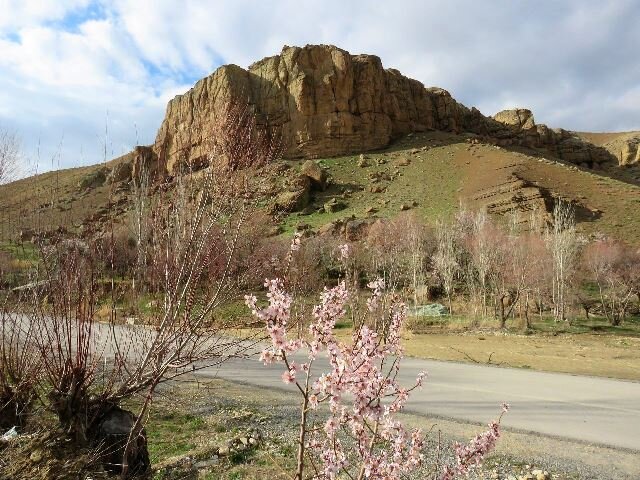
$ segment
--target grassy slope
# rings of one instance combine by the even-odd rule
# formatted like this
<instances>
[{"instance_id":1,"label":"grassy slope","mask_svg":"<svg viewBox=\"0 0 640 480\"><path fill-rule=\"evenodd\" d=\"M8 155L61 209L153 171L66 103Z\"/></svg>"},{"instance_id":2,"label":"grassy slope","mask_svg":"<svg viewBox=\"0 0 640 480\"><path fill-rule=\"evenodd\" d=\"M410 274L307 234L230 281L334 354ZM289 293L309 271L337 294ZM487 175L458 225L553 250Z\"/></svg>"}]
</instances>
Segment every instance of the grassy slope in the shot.
<instances>
[{"instance_id":1,"label":"grassy slope","mask_svg":"<svg viewBox=\"0 0 640 480\"><path fill-rule=\"evenodd\" d=\"M24 229L31 229L35 231L48 231L63 225L70 230L77 228L85 219L107 205L113 188L106 183L98 188L84 189L79 186L83 180L106 167L112 167L123 160L123 156L104 164L66 169L44 173L4 185L0 185L0 241L12 240Z\"/></svg>"},{"instance_id":2,"label":"grassy slope","mask_svg":"<svg viewBox=\"0 0 640 480\"><path fill-rule=\"evenodd\" d=\"M622 238L631 243L639 244L640 218L636 213L640 203L640 185L610 177L608 172L583 170L571 165L545 159L538 152L512 151L488 145L469 146L465 137L436 132L406 138L384 151L367 154L368 167L358 167L358 156L323 159L319 161L328 171L334 183L327 191L318 194L314 203L315 208L321 207L327 199L336 196L348 205L346 209L334 213L292 214L283 222L288 231L301 222L316 228L333 220L367 216L365 212L370 206L377 209L376 216L385 217L396 215L402 204L418 203L414 210L428 221L449 217L462 201L471 209L478 207L471 199L474 193L491 187L516 176L550 192L554 196L559 196L575 201L586 211L597 212L596 216L580 223L579 227L586 235L598 232ZM399 176L391 181L382 180L376 184L387 188L384 193L369 193L368 188L371 184L369 174L377 172L391 174L399 171ZM409 166L395 166L401 158L411 159ZM420 152L411 153L416 147ZM354 192L344 194L345 189ZM378 165L380 159L386 163Z\"/></svg>"},{"instance_id":3,"label":"grassy slope","mask_svg":"<svg viewBox=\"0 0 640 480\"><path fill-rule=\"evenodd\" d=\"M432 132L406 137L385 150L366 154L368 167L359 167L357 155L318 160L329 172L333 182L327 191L316 193L313 214L294 213L283 219L283 225L288 232L301 223L317 228L331 221L353 217L363 218L367 216L366 210L373 207L380 218L397 215L402 205L417 205L413 209L428 221L450 216L462 200L471 208L477 207L469 199L477 192L517 176L549 191L552 195L565 197L578 202L587 210L599 212L596 217L579 225L585 233L601 232L622 238L632 243L639 244L640 218L636 211L640 203L640 186L622 173L581 170L574 166L541 159L542 155L529 151L511 151L489 145L469 145L464 137L441 132ZM79 226L84 219L107 205L112 190L109 184L83 191L78 186L82 180L104 166L97 165L45 173L0 187L0 241L15 237L21 229L51 230L62 224L72 229ZM346 204L346 209L332 213L316 212L328 200L334 196ZM369 176L376 173L392 177L372 183ZM386 189L381 193L373 193L368 190L375 184ZM398 165L404 159L410 160L407 166ZM300 161L289 161L295 168Z\"/></svg>"}]
</instances>

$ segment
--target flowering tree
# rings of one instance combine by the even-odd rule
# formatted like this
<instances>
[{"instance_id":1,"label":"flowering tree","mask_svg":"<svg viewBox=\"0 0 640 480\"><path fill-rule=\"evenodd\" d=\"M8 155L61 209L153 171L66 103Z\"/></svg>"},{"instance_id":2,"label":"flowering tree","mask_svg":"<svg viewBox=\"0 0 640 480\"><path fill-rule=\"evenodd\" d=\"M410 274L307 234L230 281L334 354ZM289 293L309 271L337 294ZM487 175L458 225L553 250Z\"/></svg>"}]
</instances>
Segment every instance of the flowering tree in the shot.
<instances>
[{"instance_id":1,"label":"flowering tree","mask_svg":"<svg viewBox=\"0 0 640 480\"><path fill-rule=\"evenodd\" d=\"M420 429L408 430L394 417L403 408L412 390L421 386L426 373L420 373L412 387L406 389L397 381L403 353L400 343L400 332L407 313L405 305L394 295L387 308L383 308L384 282L379 279L367 285L373 292L367 303L369 315L387 317L387 321L380 322L384 327L376 331L362 321L352 334L351 342L345 343L338 341L332 332L336 322L345 315L349 292L344 281L331 289L325 288L320 297L320 302L313 310L313 319L307 338L290 338L287 334L287 326L291 317L292 297L285 291L282 279L266 280L268 306L260 308L254 295L245 296L247 304L257 318L264 321L272 344L262 351L259 359L266 365L281 361L286 367L281 379L288 384L294 384L302 396L295 480L302 480L306 469L313 469L312 479L334 479L338 478L395 480L418 468L423 462L424 439ZM440 478L447 479L467 471L470 465L478 462L494 445L499 433L499 421L491 424L489 432L478 437L468 446L456 446L457 465L443 468ZM330 371L314 375L313 370L321 354L326 355ZM327 417L322 419L318 407L325 402L328 406ZM291 249L299 248L299 240L295 238Z\"/></svg>"}]
</instances>

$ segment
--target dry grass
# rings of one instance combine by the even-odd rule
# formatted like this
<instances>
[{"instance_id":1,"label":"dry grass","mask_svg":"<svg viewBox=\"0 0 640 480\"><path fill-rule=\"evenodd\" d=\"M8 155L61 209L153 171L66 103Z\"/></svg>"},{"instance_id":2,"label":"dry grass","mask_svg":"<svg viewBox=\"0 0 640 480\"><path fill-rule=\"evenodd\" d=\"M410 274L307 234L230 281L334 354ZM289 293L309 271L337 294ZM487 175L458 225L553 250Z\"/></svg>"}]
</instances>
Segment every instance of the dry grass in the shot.
<instances>
[{"instance_id":1,"label":"dry grass","mask_svg":"<svg viewBox=\"0 0 640 480\"><path fill-rule=\"evenodd\" d=\"M404 345L407 354L418 358L443 360L488 363L490 358L492 364L545 371L609 377L633 380L640 380L640 338L590 334L536 335L523 335L490 333L448 334L406 334Z\"/></svg>"}]
</instances>

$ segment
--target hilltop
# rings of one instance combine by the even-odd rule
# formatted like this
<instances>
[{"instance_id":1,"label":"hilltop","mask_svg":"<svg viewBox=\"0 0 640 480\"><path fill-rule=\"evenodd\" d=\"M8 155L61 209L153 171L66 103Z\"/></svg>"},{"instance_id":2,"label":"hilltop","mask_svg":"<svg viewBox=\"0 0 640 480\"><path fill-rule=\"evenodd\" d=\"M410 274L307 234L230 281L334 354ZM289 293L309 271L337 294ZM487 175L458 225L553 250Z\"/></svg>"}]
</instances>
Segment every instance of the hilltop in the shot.
<instances>
[{"instance_id":1,"label":"hilltop","mask_svg":"<svg viewBox=\"0 0 640 480\"><path fill-rule=\"evenodd\" d=\"M392 216L410 208L430 220L450 215L461 204L499 215L516 210L526 215L533 209L551 210L555 198L561 197L575 204L581 229L588 234L604 233L638 244L640 191L640 132L608 133L573 132L536 123L532 112L524 107L487 116L456 101L445 89L425 86L393 69L385 69L376 55L353 55L332 45L310 45L303 47L284 47L281 54L258 61L246 69L225 64L185 93L171 100L153 146L136 147L131 153L105 164L47 173L0 187L3 214L0 225L2 239L28 237L31 231L51 232L63 225L65 230L87 234L98 230L107 218L122 222L130 204L130 182L146 166L153 174L156 185L169 184L183 166L193 170L209 167L211 129L230 103L248 107L260 131L280 144L280 160L255 170L255 205L272 215L283 231L299 228L338 232L354 231L372 218ZM319 166L327 180L315 185L308 173Z\"/></svg>"}]
</instances>

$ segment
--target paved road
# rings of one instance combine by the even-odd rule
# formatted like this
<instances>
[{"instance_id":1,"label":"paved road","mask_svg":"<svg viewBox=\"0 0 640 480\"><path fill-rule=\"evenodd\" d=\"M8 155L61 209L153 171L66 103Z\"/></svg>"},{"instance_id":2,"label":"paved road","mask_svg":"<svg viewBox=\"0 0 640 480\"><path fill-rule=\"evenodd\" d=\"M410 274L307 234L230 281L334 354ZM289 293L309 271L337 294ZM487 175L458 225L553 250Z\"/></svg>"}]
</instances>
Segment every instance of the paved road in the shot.
<instances>
[{"instance_id":1,"label":"paved road","mask_svg":"<svg viewBox=\"0 0 640 480\"><path fill-rule=\"evenodd\" d=\"M505 401L511 404L511 410L503 419L502 426L588 442L640 451L640 383L608 379L531 371L516 369L423 360L407 358L403 361L401 382L410 386L420 370L427 369L429 376L422 391L414 391L406 409L421 414L441 416L468 421L487 423L499 414L501 403ZM218 370L206 370L200 373L207 376L217 375L225 379L239 381L262 387L285 386L280 380L281 365L265 367L255 359L233 359Z\"/></svg>"},{"instance_id":2,"label":"paved road","mask_svg":"<svg viewBox=\"0 0 640 480\"><path fill-rule=\"evenodd\" d=\"M404 358L400 381L410 387L420 371L426 370L429 375L422 390L413 391L406 409L421 414L439 416L475 422L487 423L499 414L501 402L508 402L512 409L503 419L503 426L555 436L640 451L640 382L636 382L478 365ZM210 368L198 371L198 375L210 377L215 376L267 388L290 388L293 392L296 387L284 385L281 380L282 365L278 364L266 367L255 358L231 358L219 368ZM136 346L135 336L150 335L150 330L123 326L115 328L121 343L126 339ZM326 361L321 358L314 365L314 373L329 370ZM107 326L99 324L98 330L105 335ZM109 340L105 352L112 351ZM295 359L301 363L306 359L301 356Z\"/></svg>"}]
</instances>

